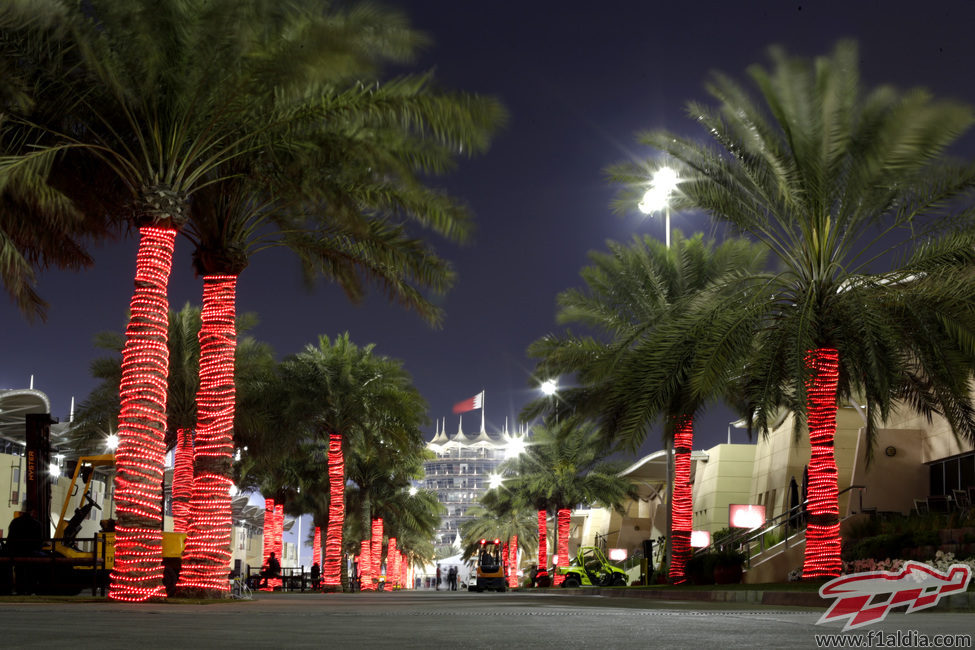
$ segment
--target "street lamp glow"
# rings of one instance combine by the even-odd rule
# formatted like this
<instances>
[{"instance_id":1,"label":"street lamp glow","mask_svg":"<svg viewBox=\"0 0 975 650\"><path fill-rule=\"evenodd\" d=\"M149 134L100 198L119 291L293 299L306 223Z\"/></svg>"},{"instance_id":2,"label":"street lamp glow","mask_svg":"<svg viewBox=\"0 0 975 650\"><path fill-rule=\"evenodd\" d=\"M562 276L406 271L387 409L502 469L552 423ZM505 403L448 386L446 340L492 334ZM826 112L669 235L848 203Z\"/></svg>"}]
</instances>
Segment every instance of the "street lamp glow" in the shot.
<instances>
[{"instance_id":1,"label":"street lamp glow","mask_svg":"<svg viewBox=\"0 0 975 650\"><path fill-rule=\"evenodd\" d=\"M523 453L527 447L523 437L512 437L507 443L505 447L505 458L508 459L515 458Z\"/></svg>"},{"instance_id":2,"label":"street lamp glow","mask_svg":"<svg viewBox=\"0 0 975 650\"><path fill-rule=\"evenodd\" d=\"M411 496L415 496L418 492L418 490L416 486L411 486L409 489L409 495Z\"/></svg>"},{"instance_id":3,"label":"street lamp glow","mask_svg":"<svg viewBox=\"0 0 975 650\"><path fill-rule=\"evenodd\" d=\"M494 489L498 488L502 485L503 479L499 474L493 473L488 476L489 482L489 488Z\"/></svg>"},{"instance_id":4,"label":"street lamp glow","mask_svg":"<svg viewBox=\"0 0 975 650\"><path fill-rule=\"evenodd\" d=\"M549 379L542 383L540 387L541 391L547 396L552 396L557 392L558 386L557 381L553 379Z\"/></svg>"},{"instance_id":5,"label":"street lamp glow","mask_svg":"<svg viewBox=\"0 0 975 650\"><path fill-rule=\"evenodd\" d=\"M649 214L668 208L670 196L677 186L678 178L676 171L669 167L663 167L654 174L650 187L644 195L642 200L637 207L645 214Z\"/></svg>"}]
</instances>

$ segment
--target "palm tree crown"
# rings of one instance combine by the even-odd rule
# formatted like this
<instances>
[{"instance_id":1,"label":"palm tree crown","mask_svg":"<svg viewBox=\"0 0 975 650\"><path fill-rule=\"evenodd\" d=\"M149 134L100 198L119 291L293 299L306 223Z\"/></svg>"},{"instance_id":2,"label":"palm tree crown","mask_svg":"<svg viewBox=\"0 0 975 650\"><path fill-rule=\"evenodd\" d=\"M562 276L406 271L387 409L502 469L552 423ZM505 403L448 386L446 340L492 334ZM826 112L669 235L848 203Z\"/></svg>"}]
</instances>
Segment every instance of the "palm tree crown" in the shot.
<instances>
[{"instance_id":1,"label":"palm tree crown","mask_svg":"<svg viewBox=\"0 0 975 650\"><path fill-rule=\"evenodd\" d=\"M716 75L707 88L717 102L715 108L692 102L688 109L715 142L709 147L670 133L645 133L642 141L666 152L678 163L681 181L673 199L677 207L700 208L766 244L780 266L774 272L756 275L746 288L709 303L659 337L660 346L696 344L690 384L699 392L717 376L744 371L758 425L765 431L782 404L794 410L797 430L808 421L812 448L809 480L823 487L822 495L810 493L810 527L807 533L805 576L835 576L839 568L835 462L831 459L836 403L853 399L867 405L868 435L899 399L928 415L941 413L957 434L975 441L975 419L971 401L975 290L968 279L975 259L975 233L971 195L975 187L975 165L947 161L944 150L973 123L970 107L934 99L922 89L901 93L885 85L865 94L860 91L855 43L841 42L830 56L809 60L793 58L773 47L771 71L757 65L748 69L762 103L724 75ZM626 165L613 170L618 179L636 183L650 166ZM662 378L675 369L663 363L652 370Z\"/></svg>"}]
</instances>

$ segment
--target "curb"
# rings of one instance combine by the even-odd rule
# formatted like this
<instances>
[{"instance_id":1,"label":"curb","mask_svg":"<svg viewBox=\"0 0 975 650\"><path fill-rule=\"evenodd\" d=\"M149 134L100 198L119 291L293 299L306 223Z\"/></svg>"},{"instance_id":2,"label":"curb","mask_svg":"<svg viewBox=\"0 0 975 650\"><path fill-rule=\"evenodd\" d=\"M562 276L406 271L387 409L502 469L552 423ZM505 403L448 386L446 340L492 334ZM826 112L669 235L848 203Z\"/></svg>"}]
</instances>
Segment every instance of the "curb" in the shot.
<instances>
[{"instance_id":1,"label":"curb","mask_svg":"<svg viewBox=\"0 0 975 650\"><path fill-rule=\"evenodd\" d=\"M774 606L805 607L825 609L833 603L833 599L823 599L815 592L748 590L676 590L622 588L581 588L562 591L567 595L594 595L606 597L621 597L660 600L672 600L707 602L732 602ZM938 603L931 611L975 612L975 592L950 595Z\"/></svg>"}]
</instances>

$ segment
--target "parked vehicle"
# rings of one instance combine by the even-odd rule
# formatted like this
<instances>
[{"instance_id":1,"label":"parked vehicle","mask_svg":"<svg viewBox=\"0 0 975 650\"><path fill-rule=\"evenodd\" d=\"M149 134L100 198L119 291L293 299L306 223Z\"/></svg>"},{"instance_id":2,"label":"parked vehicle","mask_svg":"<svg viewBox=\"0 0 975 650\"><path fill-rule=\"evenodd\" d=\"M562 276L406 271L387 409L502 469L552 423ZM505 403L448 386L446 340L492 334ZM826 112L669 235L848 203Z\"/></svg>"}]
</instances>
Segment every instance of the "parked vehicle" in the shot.
<instances>
[{"instance_id":1,"label":"parked vehicle","mask_svg":"<svg viewBox=\"0 0 975 650\"><path fill-rule=\"evenodd\" d=\"M611 563L599 548L591 546L584 546L579 548L577 555L568 566L559 567L559 574L565 576L562 586L568 588L572 588L584 586L625 586L627 582L625 572Z\"/></svg>"}]
</instances>

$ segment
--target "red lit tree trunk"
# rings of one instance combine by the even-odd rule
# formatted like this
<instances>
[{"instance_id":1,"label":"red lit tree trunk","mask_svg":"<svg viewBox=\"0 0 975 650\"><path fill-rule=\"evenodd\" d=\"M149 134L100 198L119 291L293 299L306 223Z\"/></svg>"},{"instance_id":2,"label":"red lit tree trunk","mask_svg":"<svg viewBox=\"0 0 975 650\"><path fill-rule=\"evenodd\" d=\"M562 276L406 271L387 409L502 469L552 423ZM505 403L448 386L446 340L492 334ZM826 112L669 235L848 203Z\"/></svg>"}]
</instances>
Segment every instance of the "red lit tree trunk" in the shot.
<instances>
[{"instance_id":1,"label":"red lit tree trunk","mask_svg":"<svg viewBox=\"0 0 975 650\"><path fill-rule=\"evenodd\" d=\"M509 578L508 583L509 587L514 588L518 586L518 579L517 575L518 571L518 563L517 559L518 549L518 536L512 536L508 545L509 553L508 563L509 567Z\"/></svg>"},{"instance_id":2,"label":"red lit tree trunk","mask_svg":"<svg viewBox=\"0 0 975 650\"><path fill-rule=\"evenodd\" d=\"M397 548L397 541L395 537L390 537L388 541L387 556L386 587L389 591L400 585L398 565L399 555Z\"/></svg>"},{"instance_id":3,"label":"red lit tree trunk","mask_svg":"<svg viewBox=\"0 0 975 650\"><path fill-rule=\"evenodd\" d=\"M167 290L177 229L143 225L140 229L140 241L136 264L135 286L122 356L122 376L120 384L119 444L116 453L115 497L116 501L115 558L108 598L123 601L139 601L166 596L162 581L162 484L164 468L168 363L168 307Z\"/></svg>"},{"instance_id":4,"label":"red lit tree trunk","mask_svg":"<svg viewBox=\"0 0 975 650\"><path fill-rule=\"evenodd\" d=\"M361 540L360 546L359 565L359 573L360 591L371 591L375 589L372 583L372 554L371 539Z\"/></svg>"},{"instance_id":5,"label":"red lit tree trunk","mask_svg":"<svg viewBox=\"0 0 975 650\"><path fill-rule=\"evenodd\" d=\"M194 461L193 440L193 433L191 429L181 428L177 432L177 439L174 454L174 462L172 492L173 529L177 533L186 533L189 525L190 515L190 506L193 484L193 465Z\"/></svg>"},{"instance_id":6,"label":"red lit tree trunk","mask_svg":"<svg viewBox=\"0 0 975 650\"><path fill-rule=\"evenodd\" d=\"M557 565L555 570L554 585L561 585L565 578L565 576L559 573L559 567L568 566L569 562L569 534L571 514L571 510L567 508L559 508L557 512Z\"/></svg>"},{"instance_id":7,"label":"red lit tree trunk","mask_svg":"<svg viewBox=\"0 0 975 650\"><path fill-rule=\"evenodd\" d=\"M313 551L312 560L313 564L318 564L321 568L321 528L317 525L314 529L313 544Z\"/></svg>"},{"instance_id":8,"label":"red lit tree trunk","mask_svg":"<svg viewBox=\"0 0 975 650\"><path fill-rule=\"evenodd\" d=\"M273 499L265 498L265 508L263 532L263 557L264 567L267 567L270 555L275 552L274 547L275 511L275 504ZM262 588L263 591L272 591L273 587L270 580L268 580L267 586Z\"/></svg>"},{"instance_id":9,"label":"red lit tree trunk","mask_svg":"<svg viewBox=\"0 0 975 650\"><path fill-rule=\"evenodd\" d=\"M693 523L693 516L691 470L691 453L693 441L693 422L690 416L677 417L674 426L674 482L671 509L672 530L671 559L669 569L669 578L672 583L679 584L686 581L685 568L691 554L690 540Z\"/></svg>"},{"instance_id":10,"label":"red lit tree trunk","mask_svg":"<svg viewBox=\"0 0 975 650\"><path fill-rule=\"evenodd\" d=\"M378 585L382 572L383 540L383 518L377 518L372 520L371 561L371 566L372 588L375 589Z\"/></svg>"},{"instance_id":11,"label":"red lit tree trunk","mask_svg":"<svg viewBox=\"0 0 975 650\"><path fill-rule=\"evenodd\" d=\"M230 490L233 453L233 422L235 407L234 365L236 344L235 305L237 275L204 275L203 302L200 335L200 384L197 396L198 423L194 448L194 475L190 525L184 553L179 587L192 590L196 596L218 596L229 590L227 576L230 569L232 527Z\"/></svg>"},{"instance_id":12,"label":"red lit tree trunk","mask_svg":"<svg viewBox=\"0 0 975 650\"><path fill-rule=\"evenodd\" d=\"M547 514L545 510L538 510L538 563L536 579L541 578L548 578L547 565Z\"/></svg>"},{"instance_id":13,"label":"red lit tree trunk","mask_svg":"<svg viewBox=\"0 0 975 650\"><path fill-rule=\"evenodd\" d=\"M340 434L331 431L329 438L328 467L330 498L329 509L329 518L326 530L325 555L323 569L323 584L326 590L341 590L342 538L345 514L344 499L345 478L344 469L344 458L342 450L342 439Z\"/></svg>"},{"instance_id":14,"label":"red lit tree trunk","mask_svg":"<svg viewBox=\"0 0 975 650\"><path fill-rule=\"evenodd\" d=\"M834 349L821 348L807 352L806 363L810 371L810 378L807 384L807 420L811 450L809 469L808 504L808 518L803 569L803 578L819 578L840 576L842 568L840 549L837 471L834 453L834 441L836 429L836 395L838 380L838 352Z\"/></svg>"}]
</instances>

